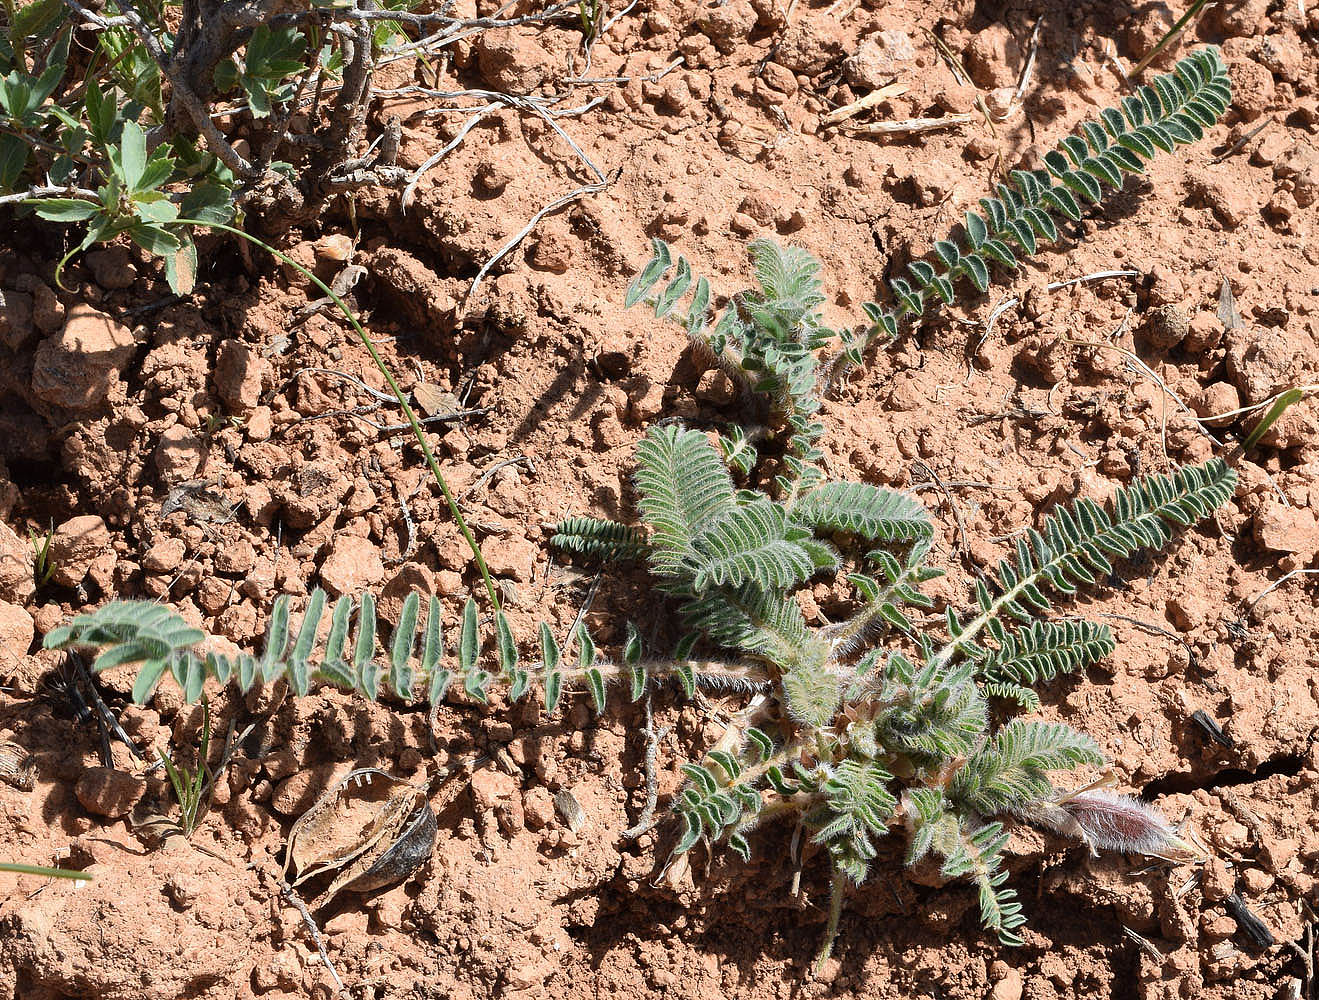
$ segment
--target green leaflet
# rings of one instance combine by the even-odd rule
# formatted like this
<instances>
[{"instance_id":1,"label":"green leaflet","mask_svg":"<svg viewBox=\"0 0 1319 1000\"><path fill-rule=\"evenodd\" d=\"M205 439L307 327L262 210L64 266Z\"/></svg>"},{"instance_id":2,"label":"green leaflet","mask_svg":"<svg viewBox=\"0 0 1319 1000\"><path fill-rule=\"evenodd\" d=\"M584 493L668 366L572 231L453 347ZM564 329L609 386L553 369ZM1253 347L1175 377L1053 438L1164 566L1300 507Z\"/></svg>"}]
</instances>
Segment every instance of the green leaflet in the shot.
<instances>
[{"instance_id":1,"label":"green leaflet","mask_svg":"<svg viewBox=\"0 0 1319 1000\"><path fill-rule=\"evenodd\" d=\"M1138 96L1124 98L1118 107L1102 109L1098 120L1082 123L1079 135L1068 136L1044 156L1044 170L1011 172L1011 184L998 184L994 195L980 200L980 213L968 212L958 237L934 241L932 260L914 260L908 267L909 277L894 278L889 284L896 307L893 311L869 303L872 325L864 343L848 350L855 364L865 346L877 339L890 339L903 319L920 319L934 298L947 305L955 299L953 285L963 277L980 292L986 291L992 279L993 263L1012 270L1017 264L1017 254L1035 255L1041 241L1056 242L1059 234L1051 212L1073 221L1081 218L1084 203L1101 203L1106 189L1121 189L1126 174L1143 172L1145 163L1157 154L1203 138L1203 130L1214 126L1231 102L1231 85L1219 49L1210 45L1183 58L1171 72L1139 88Z\"/></svg>"}]
</instances>

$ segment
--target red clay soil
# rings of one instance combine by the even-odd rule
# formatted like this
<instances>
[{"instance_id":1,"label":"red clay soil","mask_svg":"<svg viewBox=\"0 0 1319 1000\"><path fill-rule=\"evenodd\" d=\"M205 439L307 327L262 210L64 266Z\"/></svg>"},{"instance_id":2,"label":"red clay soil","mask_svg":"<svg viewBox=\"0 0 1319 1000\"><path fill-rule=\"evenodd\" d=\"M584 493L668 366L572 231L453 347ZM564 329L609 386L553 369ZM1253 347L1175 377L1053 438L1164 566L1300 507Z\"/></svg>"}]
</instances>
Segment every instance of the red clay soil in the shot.
<instances>
[{"instance_id":1,"label":"red clay soil","mask_svg":"<svg viewBox=\"0 0 1319 1000\"><path fill-rule=\"evenodd\" d=\"M0 735L33 756L35 780L0 783L0 853L8 860L86 868L95 880L82 886L0 875L0 983L23 999L333 996L333 980L278 881L288 829L333 777L369 765L421 782L474 757L482 762L432 786L440 833L433 857L405 882L366 896L343 895L319 914L327 955L353 998L618 997L1297 998L1310 991L1319 846L1319 576L1319 544L1319 412L1313 396L1292 410L1239 465L1241 487L1218 517L1080 604L1115 628L1120 650L1096 670L1046 686L1043 714L1089 731L1111 758L1122 788L1143 790L1213 854L1198 867L1105 856L1020 828L1010 860L1029 920L1023 948L1005 948L980 929L971 888L918 886L903 874L897 844L847 902L837 955L816 981L807 970L824 928L825 859L808 854L796 896L786 828L757 831L749 865L723 853L659 880L671 829L622 840L644 807L642 709L618 700L597 720L579 698L547 723L538 704L445 705L432 751L425 705L372 704L326 689L303 698L212 692L217 729L254 722L193 841L150 842L134 824L173 807L165 783L114 747L116 771L99 768L99 738L48 684L61 658L36 651L46 630L113 595L166 598L190 618L245 648L258 643L275 595L384 587L387 620L410 588L442 594L450 621L479 579L408 434L374 428L400 420L353 383L382 384L351 332L330 313L291 323L316 290L225 240L205 239L200 294L171 302L159 266L125 245L87 254L55 285L65 232L24 222L24 241L0 253L0 521ZM653 234L671 241L725 294L749 284L742 246L755 233L799 243L823 259L831 322L852 325L894 269L945 233L1005 169L1027 162L1126 90L1113 61L1131 67L1185 5L1072 2L795 3L645 1L616 22L585 63L573 24L478 34L440 65L440 87L571 94L581 113L555 119L610 181L544 220L461 307L476 270L543 205L595 178L542 116L507 108L488 115L422 183L405 214L393 192L335 206L320 230L288 234L286 250L332 275L355 246L357 306L408 390L422 381L483 411L430 434L501 587L521 641L544 619L562 633L581 609L594 574L551 559L545 526L570 512L632 518L631 449L651 421L678 416L703 427L740 416L743 403L722 377L693 363L680 330L621 306ZM1226 412L1319 376L1319 8L1292 0L1219 3L1181 46L1220 42L1236 88L1232 111L1204 141L1170 156L988 295L940 315L872 359L824 409L826 465L835 476L921 491L941 525L939 599L962 599L965 569L997 560L1007 536L1057 500L1107 495L1132 476L1204 459L1248 431L1254 417L1201 426L1186 415ZM655 698L661 802L681 784L677 766L717 740L732 703L688 704L666 692ZM618 643L630 618L657 650L677 639L636 570L605 576L586 619L603 646ZM201 713L164 685L144 708L126 705L131 675L107 673L102 690L140 747L195 746ZM821 115L894 80L907 86L860 121L973 114L968 122L911 137L855 134L821 125ZM428 100L391 98L377 112L403 119L402 164L417 165L455 136L463 116L425 116ZM36 590L28 534L53 524L56 576ZM816 622L838 609L842 591L821 583L803 602ZM1039 50L1020 106L1011 101L1036 26ZM1044 285L1107 270L1139 272L1050 292ZM965 63L974 86L957 82L929 32ZM1248 909L1276 942L1255 945L1237 918ZM1227 331L1217 312L1225 281L1242 321ZM567 791L582 809L575 831L554 799ZM1199 710L1222 726L1221 743L1191 718ZM975 95L1008 118L989 125ZM409 82L396 65L377 84Z\"/></svg>"}]
</instances>

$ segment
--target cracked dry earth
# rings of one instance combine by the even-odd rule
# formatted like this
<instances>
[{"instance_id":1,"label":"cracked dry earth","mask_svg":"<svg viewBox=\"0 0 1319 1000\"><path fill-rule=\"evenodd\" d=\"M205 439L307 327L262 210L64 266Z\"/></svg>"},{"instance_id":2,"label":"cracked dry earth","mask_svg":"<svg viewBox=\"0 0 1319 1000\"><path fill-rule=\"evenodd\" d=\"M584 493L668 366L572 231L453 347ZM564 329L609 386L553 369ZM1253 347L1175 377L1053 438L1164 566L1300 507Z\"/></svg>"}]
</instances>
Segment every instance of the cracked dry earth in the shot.
<instances>
[{"instance_id":1,"label":"cracked dry earth","mask_svg":"<svg viewBox=\"0 0 1319 1000\"><path fill-rule=\"evenodd\" d=\"M116 595L167 598L192 620L244 647L259 641L274 595L383 588L387 621L410 588L442 594L450 621L476 582L460 539L405 435L375 428L400 419L342 374L380 386L364 353L332 315L290 320L316 294L294 276L211 238L196 298L170 302L160 269L125 244L87 254L55 285L63 232L27 221L21 243L0 251L0 683L0 735L32 755L33 781L0 784L0 841L5 859L85 868L95 880L79 886L0 875L0 983L11 998L330 997L335 985L277 882L289 826L338 775L370 765L419 782L458 761L485 759L434 792L440 832L433 857L405 882L364 897L343 896L320 914L326 952L353 998L556 996L1070 998L1298 998L1310 994L1319 846L1319 413L1313 397L1291 409L1240 464L1240 489L1214 522L1187 534L1163 562L1136 562L1081 606L1114 626L1119 652L1094 670L1046 686L1042 712L1092 733L1120 779L1205 842L1213 859L1193 868L1102 857L1022 827L1012 838L1010 864L1029 919L1023 948L1005 949L978 928L971 888L917 886L903 877L897 845L847 903L836 957L814 982L806 968L824 927L824 861L808 855L797 896L782 828L758 832L749 865L723 854L660 882L667 827L631 843L619 838L643 807L641 710L618 700L597 720L579 700L548 723L537 706L446 704L432 748L425 706L370 705L326 689L300 699L212 692L218 727L254 722L192 843L139 840L134 823L170 807L166 785L114 747L116 770L100 768L98 736L49 687L60 660L40 651L40 636L73 613ZM538 208L587 180L580 161L540 117L508 109L487 116L422 184L406 214L393 193L365 195L283 246L330 275L355 247L357 307L407 387L443 412L457 395L478 412L430 433L507 599L519 641L543 619L562 632L584 605L593 575L550 559L545 525L571 512L631 517L630 453L647 424L666 416L708 427L741 412L733 387L693 362L677 329L622 310L623 291L656 234L675 243L725 293L745 286L742 245L754 233L798 242L823 259L832 322L852 324L885 275L940 236L1004 169L1026 162L1125 91L1108 52L1130 67L1170 25L1182 5L1075 2L794 3L645 0L596 43L588 73L572 26L485 32L440 66L441 84L604 98L560 123L612 182L543 221L463 304L475 272ZM1059 499L1107 495L1135 475L1201 459L1248 432L1251 419L1193 420L1319 381L1319 9L1292 1L1232 0L1215 6L1180 45L1221 43L1236 95L1225 122L1088 217L1009 282L926 324L868 363L825 408L827 464L835 476L917 490L938 517L951 581L998 558L1005 537ZM201 716L166 685L142 708L126 704L131 677L111 670L101 690L140 748L195 746ZM1008 117L893 138L823 128L820 116L895 80L908 88L871 112L879 120L974 112L977 92ZM659 649L676 640L636 572L603 579L586 619L603 646L619 643L630 618ZM726 704L692 705L658 695L660 796L680 787L678 765L720 737ZM403 119L402 163L417 165L455 136L461 118L428 116L424 99L388 97L374 113ZM35 589L29 533L54 524L55 577ZM820 583L803 601L815 622L840 610L841 591ZM1020 106L1009 106L1037 25L1039 51ZM1044 286L1108 269L1138 273L1049 291ZM955 79L928 32L966 65L972 84ZM1115 350L1077 347L1073 339L1124 346L1167 388ZM581 807L570 825L554 801L567 791ZM1246 934L1244 911L1264 924L1272 945ZM1219 318L1225 282L1241 322ZM985 327L1003 294L1020 299ZM409 82L396 64L382 88Z\"/></svg>"}]
</instances>

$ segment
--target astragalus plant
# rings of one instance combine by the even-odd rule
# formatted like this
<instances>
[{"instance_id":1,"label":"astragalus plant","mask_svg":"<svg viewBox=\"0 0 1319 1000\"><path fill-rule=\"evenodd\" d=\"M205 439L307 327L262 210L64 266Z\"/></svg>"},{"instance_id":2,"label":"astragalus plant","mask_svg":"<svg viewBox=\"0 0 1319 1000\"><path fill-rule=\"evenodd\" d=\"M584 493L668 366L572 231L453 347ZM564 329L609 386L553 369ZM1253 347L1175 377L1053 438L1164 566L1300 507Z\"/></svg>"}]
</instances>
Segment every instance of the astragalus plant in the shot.
<instances>
[{"instance_id":1,"label":"astragalus plant","mask_svg":"<svg viewBox=\"0 0 1319 1000\"><path fill-rule=\"evenodd\" d=\"M690 780L673 804L683 826L676 852L719 842L749 857L751 831L770 818L798 825L828 854L834 875L826 956L835 935L845 883L865 880L883 837L904 835L909 866L934 857L944 878L969 878L978 889L982 922L1009 944L1025 917L1003 869L1004 815L1031 819L1087 840L1092 848L1175 850L1183 846L1165 822L1140 804L1100 791L1062 792L1050 775L1104 764L1093 739L1064 724L1010 717L1040 707L1032 686L1086 667L1114 651L1114 636L1105 624L1053 615L1053 603L1119 573L1116 563L1140 551L1162 551L1180 530L1208 516L1231 495L1237 476L1221 459L1136 481L1105 506L1084 497L1019 533L1013 550L986 576L968 582L966 606L937 608L920 586L941 573L926 564L935 530L926 511L912 496L870 484L827 480L819 465L815 346L830 333L822 326L819 263L804 252L761 239L749 246L760 288L738 296L716 324L688 326L703 351L771 399L770 433L758 435L779 451L773 476L742 430L718 438L670 424L651 428L637 449L636 483L644 534L613 522L578 517L560 526L559 546L610 560L644 551L656 588L673 599L687 632L679 653L700 684L768 693L735 740L682 767ZM853 612L842 622L811 626L793 593L811 580L841 578L851 587ZM661 275L643 272L632 297L668 311L665 291L646 297Z\"/></svg>"},{"instance_id":2,"label":"astragalus plant","mask_svg":"<svg viewBox=\"0 0 1319 1000\"><path fill-rule=\"evenodd\" d=\"M960 277L983 290L993 265L1016 265L1007 240L1034 254L1037 238L1057 236L1049 211L1078 218L1081 198L1093 202L1154 153L1200 137L1225 108L1230 94L1217 52L1207 48L1108 112L1046 157L1047 171L1013 173L1013 183L966 217L961 243L936 242L937 263L917 261L893 287L895 307L868 306L872 327L855 336L825 326L818 262L805 252L760 239L749 247L758 285L715 314L711 285L661 242L626 296L680 322L698 351L742 384L759 411L715 437L665 421L648 429L635 454L640 527L582 516L560 523L553 542L565 551L604 562L645 558L657 591L669 598L686 632L673 658L646 660L634 629L616 662L605 658L582 627L563 646L541 625L540 660L526 663L502 610L493 614L494 663L487 661L477 605L466 601L453 657L446 650L439 601L408 597L384 659L378 656L374 599L341 597L331 611L323 591L312 591L298 625L286 597L276 601L264 655L204 653L206 636L169 609L144 601L115 602L47 635L47 647L97 646L96 669L134 661L143 665L133 695L141 701L168 672L194 700L209 676L247 688L285 678L296 695L327 682L376 698L383 688L438 703L454 684L480 700L498 683L516 700L539 690L550 713L568 689L585 689L600 710L614 681L635 701L662 676L677 678L688 694L701 685L748 696L748 710L721 744L682 766L689 780L675 799L677 856L703 843L750 856L753 830L772 819L779 827L755 838L762 850L785 850L795 828L823 850L832 868L832 900L821 958L833 946L846 885L866 880L884 837L903 837L909 866L933 860L944 877L969 879L978 890L982 922L1011 944L1025 918L1002 863L1005 816L1039 822L1100 848L1165 853L1186 847L1149 807L1074 778L1079 790L1059 789L1057 774L1104 764L1096 742L1066 725L1021 717L1040 708L1034 686L1097 662L1116 648L1107 625L1054 613L1053 602L1121 576L1121 561L1140 551L1158 551L1230 498L1237 476L1221 459L1137 480L1105 506L1084 497L1020 531L1012 548L989 574L967 582L963 605L939 607L921 588L940 572L928 564L935 531L927 511L908 494L865 483L829 480L822 467L821 357L836 339L854 361L872 338L896 336L900 319L922 316L931 296L949 302ZM795 595L807 582L824 579L850 588L851 613L838 623L810 623Z\"/></svg>"}]
</instances>

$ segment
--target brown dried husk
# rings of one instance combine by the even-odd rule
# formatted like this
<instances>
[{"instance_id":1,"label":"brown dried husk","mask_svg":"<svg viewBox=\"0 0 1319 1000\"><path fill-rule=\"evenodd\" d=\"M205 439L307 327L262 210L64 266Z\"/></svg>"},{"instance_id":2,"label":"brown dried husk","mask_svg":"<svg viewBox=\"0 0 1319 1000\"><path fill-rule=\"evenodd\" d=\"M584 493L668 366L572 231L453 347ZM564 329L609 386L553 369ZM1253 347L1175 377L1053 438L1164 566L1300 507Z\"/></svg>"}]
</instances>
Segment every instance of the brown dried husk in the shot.
<instances>
[{"instance_id":1,"label":"brown dried husk","mask_svg":"<svg viewBox=\"0 0 1319 1000\"><path fill-rule=\"evenodd\" d=\"M297 886L317 876L336 871L333 881L311 906L318 909L344 890L364 892L401 880L422 864L432 851L436 832L435 818L423 790L374 767L354 770L329 789L296 821L289 834L285 874L296 873L290 884Z\"/></svg>"}]
</instances>

